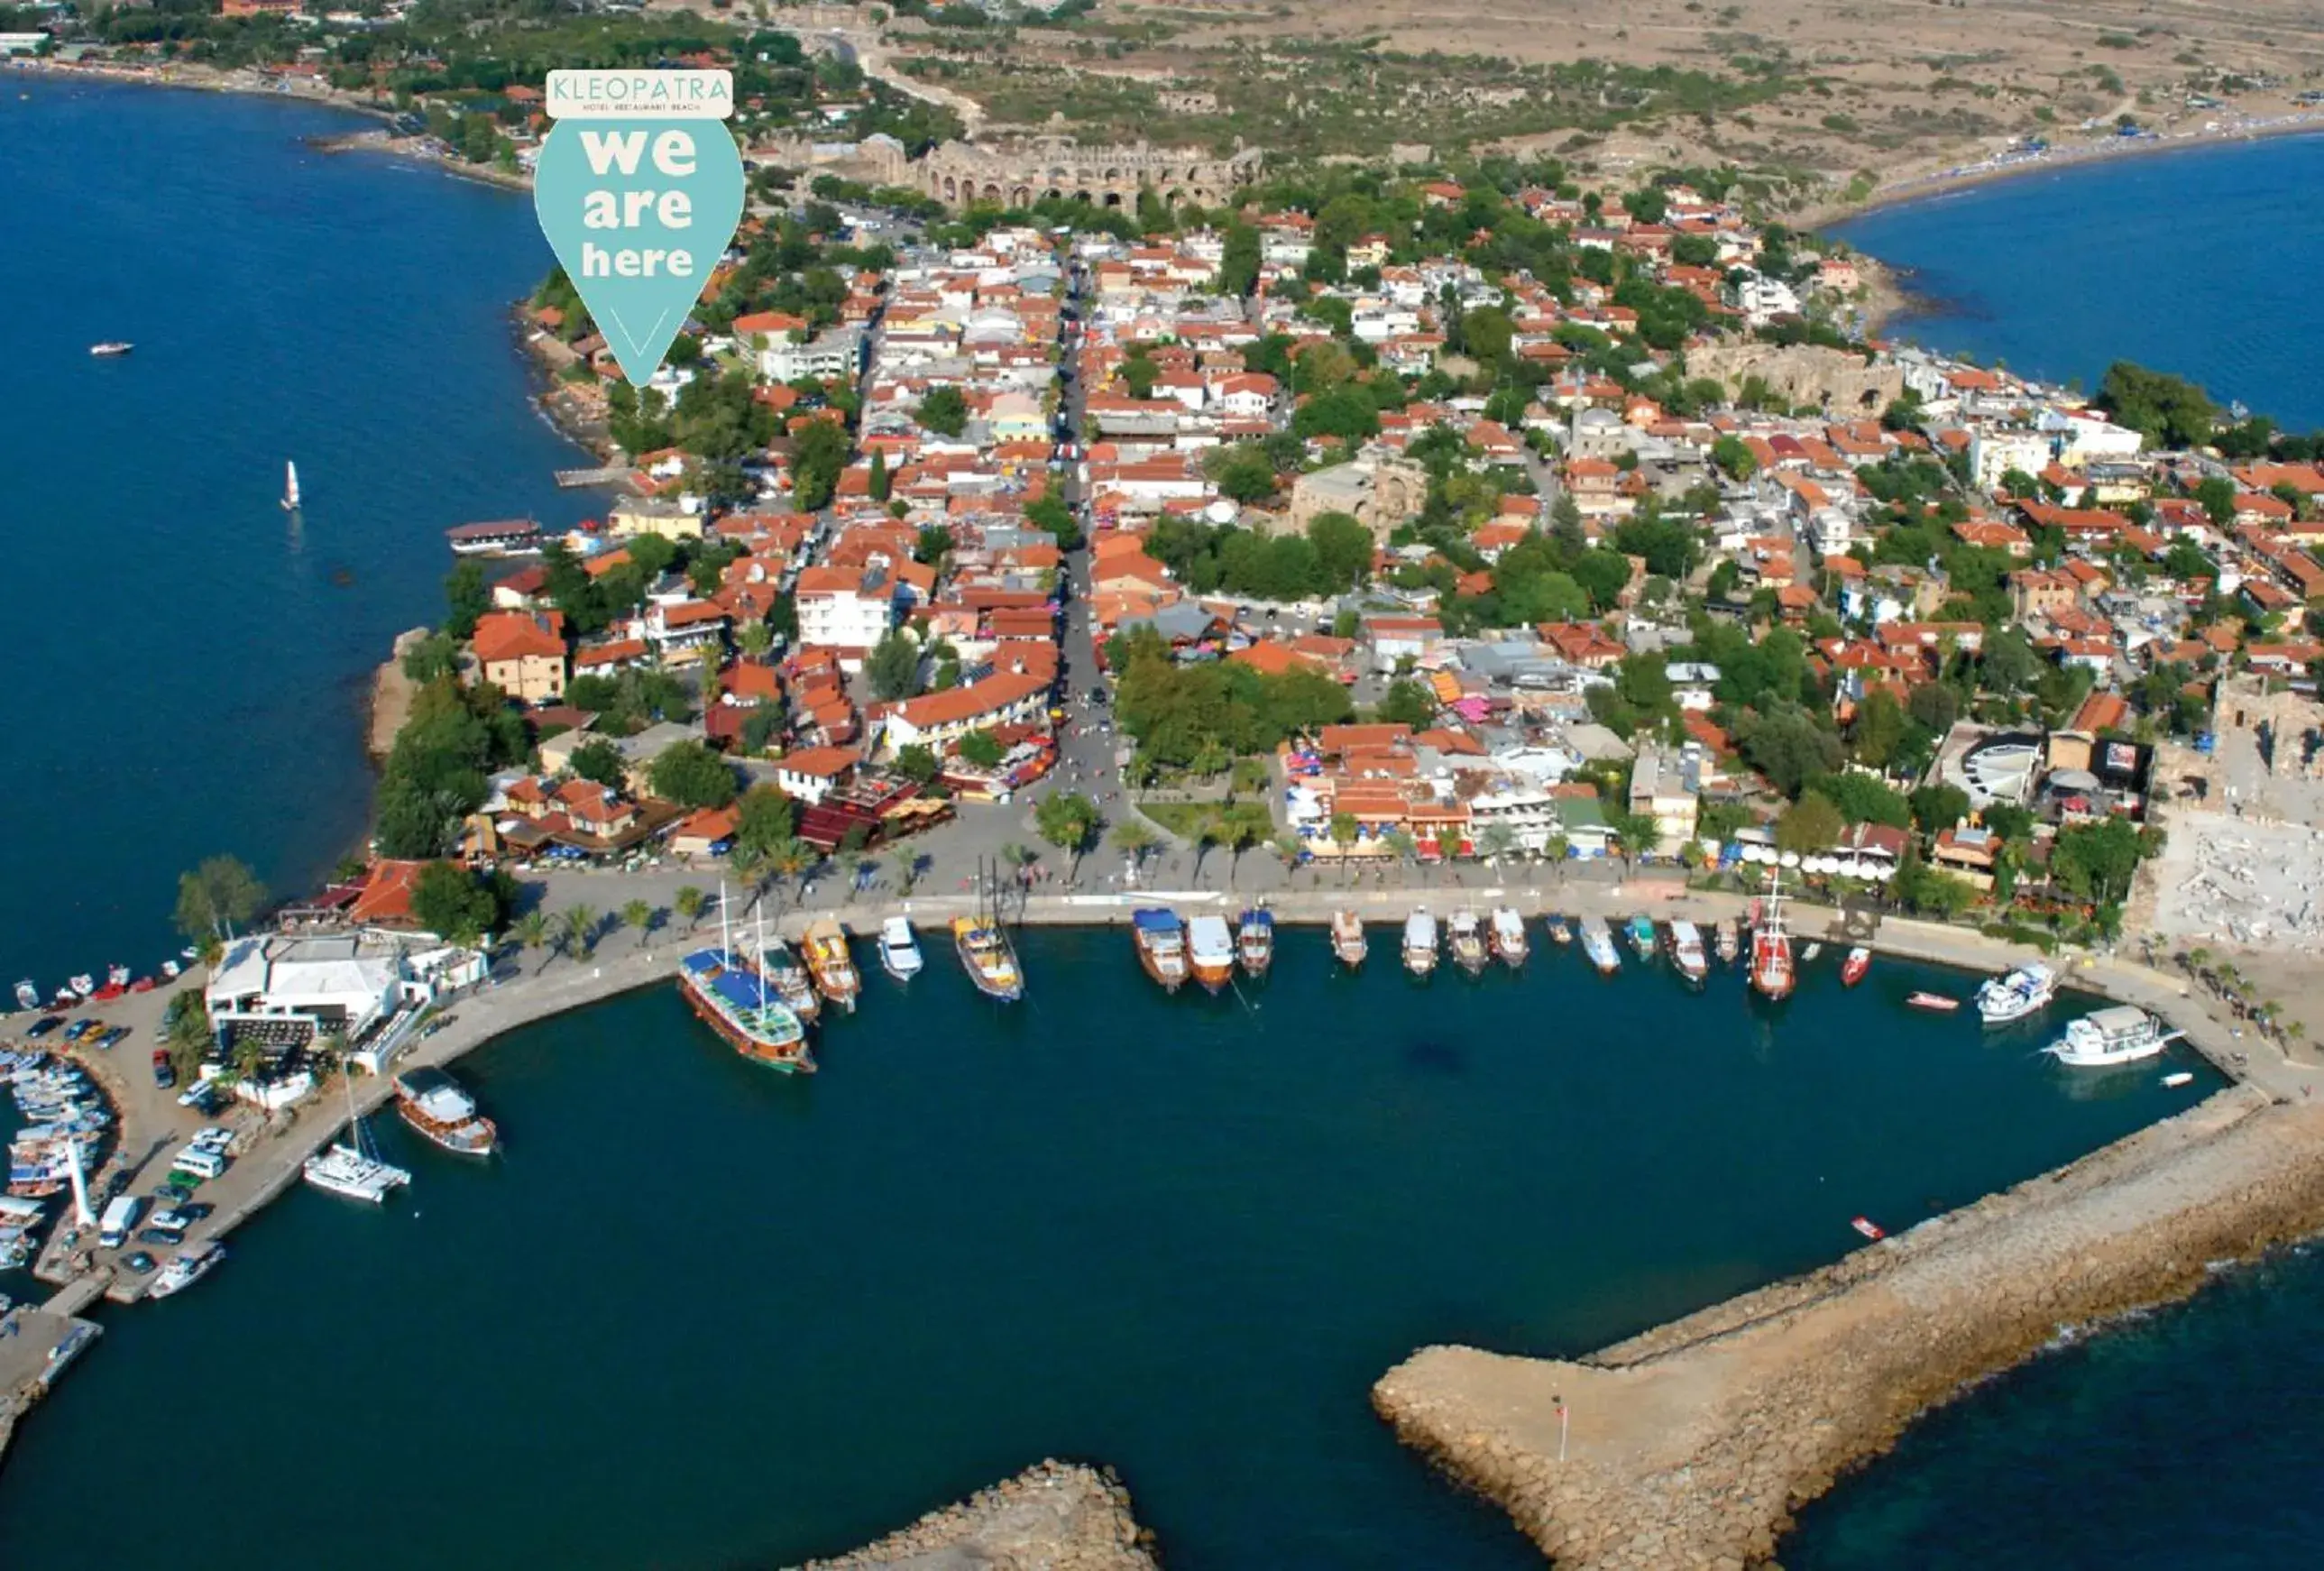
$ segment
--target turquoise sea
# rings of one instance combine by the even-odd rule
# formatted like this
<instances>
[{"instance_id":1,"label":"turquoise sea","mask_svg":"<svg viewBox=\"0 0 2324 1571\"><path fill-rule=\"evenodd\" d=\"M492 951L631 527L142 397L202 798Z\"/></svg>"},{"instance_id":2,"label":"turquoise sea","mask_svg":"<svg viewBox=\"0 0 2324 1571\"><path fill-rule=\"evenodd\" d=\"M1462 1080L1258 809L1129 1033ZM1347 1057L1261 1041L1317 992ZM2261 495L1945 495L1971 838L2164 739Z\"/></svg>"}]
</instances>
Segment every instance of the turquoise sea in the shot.
<instances>
[{"instance_id":1,"label":"turquoise sea","mask_svg":"<svg viewBox=\"0 0 2324 1571\"><path fill-rule=\"evenodd\" d=\"M2200 382L2221 402L2236 400L2298 431L2324 426L2324 385L2312 372L2324 346L2324 319L2315 309L2315 254L2324 244L2324 134L2302 134L2172 151L2035 173L1876 211L1834 229L1852 245L1908 272L1903 282L1923 303L1888 325L1890 335L2039 376L2095 388L2109 362L2122 357Z\"/></svg>"},{"instance_id":2,"label":"turquoise sea","mask_svg":"<svg viewBox=\"0 0 2324 1571\"><path fill-rule=\"evenodd\" d=\"M372 779L360 745L369 676L397 632L439 616L448 524L524 513L568 523L588 512L590 494L557 493L549 475L576 457L531 411L504 311L549 264L527 199L377 155L319 155L301 140L368 123L290 102L55 80L0 69L0 293L11 311L0 382L12 459L0 536L14 594L0 717L12 833L0 837L0 986L31 976L44 988L118 960L146 972L179 947L169 920L178 872L217 851L244 856L277 889L300 890L361 839ZM286 459L298 462L307 504L295 524L279 508ZM133 356L93 360L87 347L105 338L134 341Z\"/></svg>"},{"instance_id":3,"label":"turquoise sea","mask_svg":"<svg viewBox=\"0 0 2324 1571\"><path fill-rule=\"evenodd\" d=\"M724 1049L666 985L509 1036L459 1067L509 1140L503 1161L474 1166L381 1131L416 1185L382 1214L299 1189L237 1234L227 1265L186 1297L110 1317L114 1330L23 1432L0 1478L0 1565L67 1571L118 1566L123 1544L88 1519L122 1480L134 1480L141 1520L170 1522L171 1571L329 1564L354 1523L374 1567L774 1566L850 1546L1049 1455L1118 1465L1174 1566L1517 1571L1539 1562L1499 1513L1452 1491L1397 1446L1367 1405L1370 1381L1422 1344L1450 1339L1536 1354L1572 1354L1858 1246L1854 1215L1899 1228L2093 1148L2203 1094L2160 1087L2163 1065L2091 1078L2035 1056L2043 1027L2001 1033L1903 1009L1904 993L1963 978L1897 962L1844 992L1829 952L1783 1010L1755 1008L1732 969L1694 993L1658 964L1605 981L1546 943L1525 975L1413 983L1390 964L1338 975L1320 930L1288 932L1271 978L1240 999L1160 995L1118 930L1035 931L1022 945L1033 993L1023 1008L985 1005L944 952L907 989L874 974L861 1013L825 1030L816 1077L771 1077Z\"/></svg>"}]
</instances>

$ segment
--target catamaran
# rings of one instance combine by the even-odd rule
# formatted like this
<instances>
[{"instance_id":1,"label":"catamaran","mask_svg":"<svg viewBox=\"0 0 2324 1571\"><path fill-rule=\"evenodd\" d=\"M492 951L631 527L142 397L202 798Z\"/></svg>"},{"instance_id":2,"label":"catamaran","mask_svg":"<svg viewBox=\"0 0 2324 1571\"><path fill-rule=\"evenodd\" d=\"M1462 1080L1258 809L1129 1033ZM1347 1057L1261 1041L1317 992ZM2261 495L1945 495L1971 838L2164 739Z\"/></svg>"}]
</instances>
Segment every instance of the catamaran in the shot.
<instances>
[{"instance_id":1,"label":"catamaran","mask_svg":"<svg viewBox=\"0 0 2324 1571\"><path fill-rule=\"evenodd\" d=\"M1768 892L1759 904L1758 917L1752 929L1749 969L1749 984L1769 1001L1782 1001L1793 992L1795 977L1790 935L1782 922L1780 873L1770 870Z\"/></svg>"},{"instance_id":2,"label":"catamaran","mask_svg":"<svg viewBox=\"0 0 2324 1571\"><path fill-rule=\"evenodd\" d=\"M1231 980L1235 959L1235 946L1225 919L1214 914L1195 915L1188 924L1187 946L1190 969L1195 980L1214 995L1225 988Z\"/></svg>"},{"instance_id":3,"label":"catamaran","mask_svg":"<svg viewBox=\"0 0 2324 1571\"><path fill-rule=\"evenodd\" d=\"M1603 917L1590 915L1579 919L1580 938L1587 956L1601 975L1612 975L1619 969L1620 960L1610 929Z\"/></svg>"},{"instance_id":4,"label":"catamaran","mask_svg":"<svg viewBox=\"0 0 2324 1571\"><path fill-rule=\"evenodd\" d=\"M2182 1033L2166 1028L2161 1020L2135 1006L2122 1005L2099 1009L2069 1022L2061 1038L2042 1049L2062 1064L2073 1067L2106 1067L2140 1060L2155 1056Z\"/></svg>"},{"instance_id":5,"label":"catamaran","mask_svg":"<svg viewBox=\"0 0 2324 1571\"><path fill-rule=\"evenodd\" d=\"M1353 910L1342 908L1333 911L1331 925L1331 941L1335 956L1340 963L1352 969L1360 968L1368 956L1368 945L1360 916Z\"/></svg>"},{"instance_id":6,"label":"catamaran","mask_svg":"<svg viewBox=\"0 0 2324 1571\"><path fill-rule=\"evenodd\" d=\"M1504 964L1513 969L1523 966L1528 954L1528 946L1523 917L1514 908L1504 906L1493 909L1488 935L1493 953Z\"/></svg>"},{"instance_id":7,"label":"catamaran","mask_svg":"<svg viewBox=\"0 0 2324 1571\"><path fill-rule=\"evenodd\" d=\"M411 1182L410 1171L382 1160L372 1148L367 1131L355 1104L351 1077L346 1077L350 1115L347 1140L334 1143L325 1151L307 1158L301 1168L304 1180L327 1192L376 1205L383 1203L389 1193Z\"/></svg>"},{"instance_id":8,"label":"catamaran","mask_svg":"<svg viewBox=\"0 0 2324 1571\"><path fill-rule=\"evenodd\" d=\"M1703 982L1708 973L1708 957L1700 930L1692 920L1674 919L1669 924L1670 950L1674 963L1685 981L1696 983Z\"/></svg>"},{"instance_id":9,"label":"catamaran","mask_svg":"<svg viewBox=\"0 0 2324 1571\"><path fill-rule=\"evenodd\" d=\"M787 1073L814 1071L816 1064L807 1041L807 1025L784 999L779 984L761 967L736 956L733 948L723 884L720 892L721 941L717 948L704 948L683 956L678 975L681 991L693 1011L711 1030L744 1058ZM761 929L754 949L762 958L770 953L761 913Z\"/></svg>"},{"instance_id":10,"label":"catamaran","mask_svg":"<svg viewBox=\"0 0 2324 1571\"><path fill-rule=\"evenodd\" d=\"M1262 905L1245 908L1240 916L1236 929L1236 943L1238 961L1246 975L1255 979L1265 976L1271 965L1274 938L1274 920L1272 913Z\"/></svg>"},{"instance_id":11,"label":"catamaran","mask_svg":"<svg viewBox=\"0 0 2324 1571\"><path fill-rule=\"evenodd\" d=\"M1432 973L1438 960L1438 937L1435 920L1430 912L1424 909L1414 911L1407 919L1403 933L1402 954L1405 966L1413 975L1425 978Z\"/></svg>"},{"instance_id":12,"label":"catamaran","mask_svg":"<svg viewBox=\"0 0 2324 1571\"><path fill-rule=\"evenodd\" d=\"M1148 975L1167 993L1175 993L1188 977L1183 919L1167 908L1143 908L1132 912L1132 942L1140 965Z\"/></svg>"},{"instance_id":13,"label":"catamaran","mask_svg":"<svg viewBox=\"0 0 2324 1571\"><path fill-rule=\"evenodd\" d=\"M899 982L907 981L923 969L924 962L909 919L898 915L886 918L881 924L879 943L879 954L882 968L891 978Z\"/></svg>"},{"instance_id":14,"label":"catamaran","mask_svg":"<svg viewBox=\"0 0 2324 1571\"><path fill-rule=\"evenodd\" d=\"M2041 962L2032 962L2015 968L2000 977L1988 979L1977 991L1976 1001L1982 1021L1989 1025L2008 1023L2029 1017L2044 1008L2053 998L2058 979L2055 972Z\"/></svg>"},{"instance_id":15,"label":"catamaran","mask_svg":"<svg viewBox=\"0 0 2324 1571\"><path fill-rule=\"evenodd\" d=\"M860 974L853 965L845 932L838 921L828 917L811 920L801 938L804 959L816 992L826 1001L853 1013L862 989Z\"/></svg>"},{"instance_id":16,"label":"catamaran","mask_svg":"<svg viewBox=\"0 0 2324 1571\"><path fill-rule=\"evenodd\" d=\"M301 504L298 476L294 461L286 461L286 485L281 505L285 512L298 512Z\"/></svg>"},{"instance_id":17,"label":"catamaran","mask_svg":"<svg viewBox=\"0 0 2324 1571\"><path fill-rule=\"evenodd\" d=\"M407 1126L443 1149L464 1155L490 1156L497 1148L497 1128L491 1119L483 1116L472 1096L446 1071L438 1067L410 1067L399 1073L395 1080L398 1114Z\"/></svg>"},{"instance_id":18,"label":"catamaran","mask_svg":"<svg viewBox=\"0 0 2324 1571\"><path fill-rule=\"evenodd\" d=\"M1483 929L1477 914L1471 910L1462 908L1455 911L1451 919L1449 946L1455 963L1470 976L1480 975L1487 965L1489 956Z\"/></svg>"}]
</instances>

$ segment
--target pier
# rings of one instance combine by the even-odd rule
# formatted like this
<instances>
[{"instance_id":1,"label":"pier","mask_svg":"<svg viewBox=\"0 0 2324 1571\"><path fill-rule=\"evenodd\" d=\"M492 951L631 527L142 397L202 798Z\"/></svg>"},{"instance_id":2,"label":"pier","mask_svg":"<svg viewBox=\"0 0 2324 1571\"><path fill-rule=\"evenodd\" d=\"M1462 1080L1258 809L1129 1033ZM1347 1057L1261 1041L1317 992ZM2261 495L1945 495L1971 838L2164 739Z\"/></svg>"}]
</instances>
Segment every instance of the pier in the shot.
<instances>
[{"instance_id":1,"label":"pier","mask_svg":"<svg viewBox=\"0 0 2324 1571\"><path fill-rule=\"evenodd\" d=\"M582 489L608 486L628 486L634 479L636 471L629 466L590 468L566 469L553 472L554 482L560 489Z\"/></svg>"}]
</instances>

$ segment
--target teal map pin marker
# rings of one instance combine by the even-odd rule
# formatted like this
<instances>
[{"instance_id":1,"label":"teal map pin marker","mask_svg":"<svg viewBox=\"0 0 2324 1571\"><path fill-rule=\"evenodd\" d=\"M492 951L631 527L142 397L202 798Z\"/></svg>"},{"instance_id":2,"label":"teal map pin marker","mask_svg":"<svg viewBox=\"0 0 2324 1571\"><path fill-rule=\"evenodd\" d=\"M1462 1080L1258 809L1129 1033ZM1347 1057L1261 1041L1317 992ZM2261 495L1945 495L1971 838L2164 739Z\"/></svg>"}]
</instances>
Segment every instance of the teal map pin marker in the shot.
<instances>
[{"instance_id":1,"label":"teal map pin marker","mask_svg":"<svg viewBox=\"0 0 2324 1571\"><path fill-rule=\"evenodd\" d=\"M745 181L740 153L722 121L732 106L730 79L724 71L590 71L550 72L549 112L558 118L544 142L535 167L535 206L540 226L629 382L641 386L653 376L734 234L743 208Z\"/></svg>"}]
</instances>

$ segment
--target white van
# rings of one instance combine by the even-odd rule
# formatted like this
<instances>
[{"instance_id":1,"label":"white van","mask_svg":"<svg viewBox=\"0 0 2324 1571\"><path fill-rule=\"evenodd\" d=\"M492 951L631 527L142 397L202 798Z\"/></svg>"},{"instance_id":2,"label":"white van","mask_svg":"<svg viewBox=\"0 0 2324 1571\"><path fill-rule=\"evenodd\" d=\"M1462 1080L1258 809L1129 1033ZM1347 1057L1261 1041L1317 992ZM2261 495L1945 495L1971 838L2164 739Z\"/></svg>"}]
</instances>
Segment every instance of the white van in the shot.
<instances>
[{"instance_id":1,"label":"white van","mask_svg":"<svg viewBox=\"0 0 2324 1571\"><path fill-rule=\"evenodd\" d=\"M217 1178L226 1170L227 1160L218 1152L198 1146L189 1146L179 1152L173 1160L172 1168L206 1180Z\"/></svg>"},{"instance_id":2,"label":"white van","mask_svg":"<svg viewBox=\"0 0 2324 1571\"><path fill-rule=\"evenodd\" d=\"M99 1243L101 1247L111 1249L118 1248L128 1240L134 1229L143 1206L143 1198L133 1195L116 1197L109 1203L101 1217Z\"/></svg>"}]
</instances>

